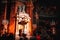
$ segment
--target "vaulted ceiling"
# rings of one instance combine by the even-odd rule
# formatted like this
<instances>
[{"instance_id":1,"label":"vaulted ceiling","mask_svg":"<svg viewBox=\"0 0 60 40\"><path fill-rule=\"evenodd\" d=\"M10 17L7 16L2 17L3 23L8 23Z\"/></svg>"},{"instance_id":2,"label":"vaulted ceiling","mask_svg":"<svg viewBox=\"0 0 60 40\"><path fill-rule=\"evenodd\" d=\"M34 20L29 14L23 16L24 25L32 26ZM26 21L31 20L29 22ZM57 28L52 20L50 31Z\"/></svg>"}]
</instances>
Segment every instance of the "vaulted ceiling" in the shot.
<instances>
[{"instance_id":1,"label":"vaulted ceiling","mask_svg":"<svg viewBox=\"0 0 60 40\"><path fill-rule=\"evenodd\" d=\"M50 10L49 9L54 11L55 10L56 12L56 3L57 5L56 0L6 0L8 1L4 0L1 0L0 3L1 8L0 6L1 10L3 10L5 3L9 2L12 3L19 1L20 2L25 2L23 3L32 1L33 4L35 9L33 10L37 10L36 9L40 12L41 10L40 9L46 10ZM8 5L9 5L9 4L8 3ZM0 12L0 14L1 14L1 13Z\"/></svg>"}]
</instances>

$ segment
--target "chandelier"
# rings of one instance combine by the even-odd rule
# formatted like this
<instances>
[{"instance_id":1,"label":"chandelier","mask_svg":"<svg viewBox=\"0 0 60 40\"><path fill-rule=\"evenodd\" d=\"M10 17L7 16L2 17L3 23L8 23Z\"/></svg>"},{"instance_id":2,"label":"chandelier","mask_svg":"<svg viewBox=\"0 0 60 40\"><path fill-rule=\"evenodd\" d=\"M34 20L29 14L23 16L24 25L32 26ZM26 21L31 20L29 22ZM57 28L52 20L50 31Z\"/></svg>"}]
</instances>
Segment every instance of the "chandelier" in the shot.
<instances>
[{"instance_id":1,"label":"chandelier","mask_svg":"<svg viewBox=\"0 0 60 40\"><path fill-rule=\"evenodd\" d=\"M8 23L8 20L2 20L2 24L4 25L8 25L9 21Z\"/></svg>"}]
</instances>

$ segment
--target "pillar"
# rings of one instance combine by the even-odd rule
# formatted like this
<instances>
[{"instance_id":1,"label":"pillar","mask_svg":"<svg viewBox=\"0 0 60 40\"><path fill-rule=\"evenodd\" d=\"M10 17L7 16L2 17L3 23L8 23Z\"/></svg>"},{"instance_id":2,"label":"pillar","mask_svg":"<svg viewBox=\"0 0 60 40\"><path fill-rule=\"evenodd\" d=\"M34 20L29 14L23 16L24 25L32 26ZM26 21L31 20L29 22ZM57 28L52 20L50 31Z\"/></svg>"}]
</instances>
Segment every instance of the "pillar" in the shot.
<instances>
[{"instance_id":1,"label":"pillar","mask_svg":"<svg viewBox=\"0 0 60 40\"><path fill-rule=\"evenodd\" d=\"M33 4L31 0L30 2L26 2L26 12L29 13L29 14L31 18L31 20L29 24L30 33L32 36L32 15L33 11L32 13L34 6L33 8Z\"/></svg>"}]
</instances>

